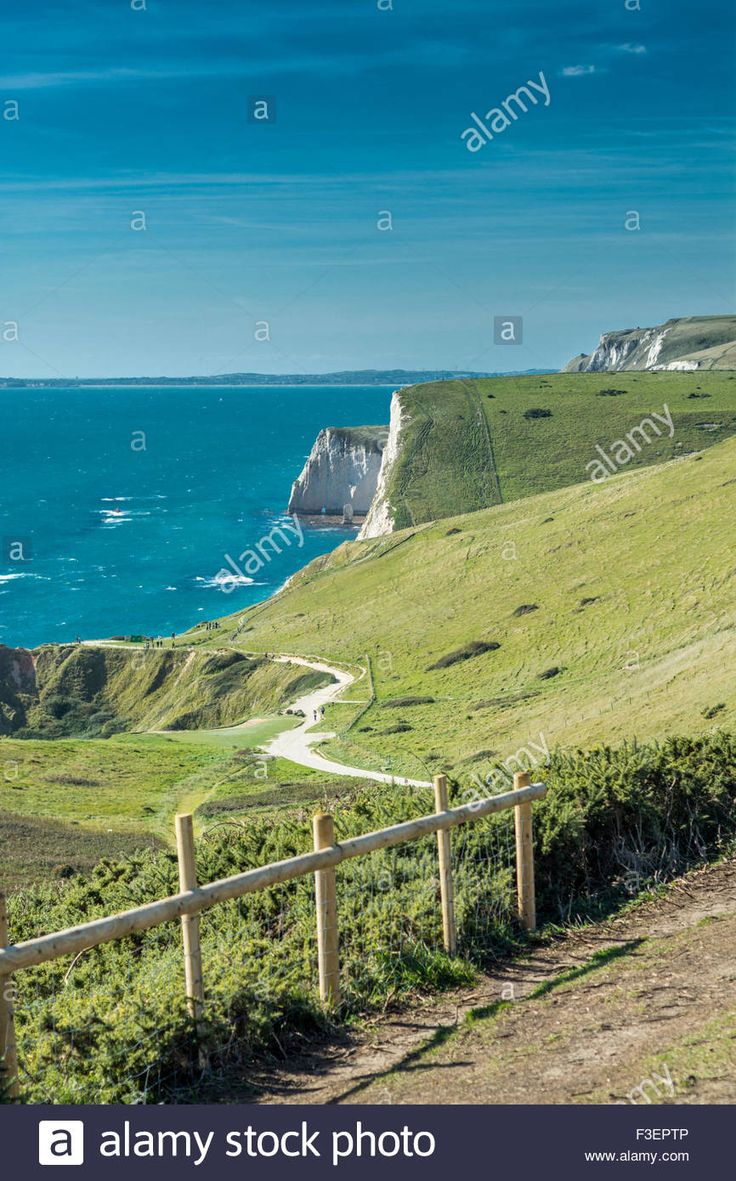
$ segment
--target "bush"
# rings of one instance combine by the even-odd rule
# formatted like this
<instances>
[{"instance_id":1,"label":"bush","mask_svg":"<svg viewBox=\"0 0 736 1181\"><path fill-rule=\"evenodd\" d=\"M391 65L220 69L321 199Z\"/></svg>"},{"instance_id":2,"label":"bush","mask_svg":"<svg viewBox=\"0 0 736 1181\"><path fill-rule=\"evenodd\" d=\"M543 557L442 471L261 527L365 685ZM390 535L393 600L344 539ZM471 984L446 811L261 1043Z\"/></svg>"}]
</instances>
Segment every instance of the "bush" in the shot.
<instances>
[{"instance_id":1,"label":"bush","mask_svg":"<svg viewBox=\"0 0 736 1181\"><path fill-rule=\"evenodd\" d=\"M699 738L672 738L659 745L558 752L540 775L548 784L547 798L535 805L537 901L541 920L558 923L592 917L642 890L726 851L736 835L736 737L720 732ZM79 1103L190 1101L208 1097L183 996L181 934L176 922L110 944L18 974L17 1020L25 1099L32 1102ZM474 970L522 943L514 900L514 818L510 811L467 826L453 838L453 864L460 956L451 960L441 951L441 924L436 885L436 841L429 838L344 864L338 871L345 1012L349 1015L385 1007L389 1000L416 990L456 985L471 980ZM206 1041L214 1077L243 1076L256 1058L272 1051L280 1057L328 1025L314 994L314 882L308 877L213 908L202 916L201 933L207 994ZM142 852L120 862L102 860L92 872L11 896L11 929L16 942L151 901L178 890L176 857L169 852ZM278 818L251 816L246 825L220 827L197 844L198 881L211 881L311 849L310 819L299 812ZM335 815L338 840L413 818L434 808L431 790L372 784L341 802L325 801ZM468 798L461 785L452 784L453 804Z\"/></svg>"},{"instance_id":2,"label":"bush","mask_svg":"<svg viewBox=\"0 0 736 1181\"><path fill-rule=\"evenodd\" d=\"M431 696L406 696L388 700L382 703L382 708L399 708L417 706L435 703L435 698Z\"/></svg>"},{"instance_id":3,"label":"bush","mask_svg":"<svg viewBox=\"0 0 736 1181\"><path fill-rule=\"evenodd\" d=\"M552 679L560 675L565 671L563 667L559 666L552 666L539 674L539 680L545 680Z\"/></svg>"},{"instance_id":4,"label":"bush","mask_svg":"<svg viewBox=\"0 0 736 1181\"><path fill-rule=\"evenodd\" d=\"M501 646L499 642L471 641L461 647L447 654L428 667L427 671L443 669L478 656L490 651L498 650Z\"/></svg>"},{"instance_id":5,"label":"bush","mask_svg":"<svg viewBox=\"0 0 736 1181\"><path fill-rule=\"evenodd\" d=\"M539 609L538 604L522 604L513 611L513 616L518 618L535 611Z\"/></svg>"},{"instance_id":6,"label":"bush","mask_svg":"<svg viewBox=\"0 0 736 1181\"><path fill-rule=\"evenodd\" d=\"M721 854L736 833L736 737L722 733L700 738L673 738L654 746L625 745L619 748L602 747L593 751L555 754L548 777L549 789L546 799L535 807L535 823L538 845L537 880L542 912L549 917L567 918L602 898L634 894L648 884L665 881L693 865Z\"/></svg>"},{"instance_id":7,"label":"bush","mask_svg":"<svg viewBox=\"0 0 736 1181\"><path fill-rule=\"evenodd\" d=\"M548 418L552 416L552 410L545 408L532 408L525 411L523 417L528 420Z\"/></svg>"}]
</instances>

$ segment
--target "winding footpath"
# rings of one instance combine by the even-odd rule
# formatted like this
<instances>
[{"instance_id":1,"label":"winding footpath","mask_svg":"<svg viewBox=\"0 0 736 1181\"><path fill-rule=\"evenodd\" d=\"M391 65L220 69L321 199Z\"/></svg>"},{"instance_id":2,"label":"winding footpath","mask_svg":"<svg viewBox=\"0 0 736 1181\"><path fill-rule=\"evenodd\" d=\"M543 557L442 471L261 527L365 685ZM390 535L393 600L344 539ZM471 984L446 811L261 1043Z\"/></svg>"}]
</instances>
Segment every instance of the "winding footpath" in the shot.
<instances>
[{"instance_id":1,"label":"winding footpath","mask_svg":"<svg viewBox=\"0 0 736 1181\"><path fill-rule=\"evenodd\" d=\"M360 778L406 786L426 787L432 785L427 781L416 780L334 762L313 749L314 745L336 737L335 733L313 729L321 718L322 708L336 699L342 692L357 680L351 673L322 663L295 656L281 656L273 658L278 662L297 665L317 671L330 674L335 678L335 682L306 694L289 707L294 711L301 710L306 716L301 726L282 732L262 748L269 755L286 759L296 764L329 774Z\"/></svg>"},{"instance_id":2,"label":"winding footpath","mask_svg":"<svg viewBox=\"0 0 736 1181\"><path fill-rule=\"evenodd\" d=\"M431 781L417 780L339 763L329 759L312 749L314 745L336 737L336 733L312 729L321 718L323 708L337 699L341 693L359 679L351 673L322 662L291 655L271 656L275 662L294 665L329 674L335 678L334 682L302 696L288 707L292 712L302 711L306 717L298 727L282 732L261 748L267 754L285 759L302 766L329 774L414 787L432 787ZM139 649L140 645L102 640L87 640L82 643L88 647ZM221 734L224 730L232 733L249 728L263 719L248 719L240 724L210 731L204 730L199 733ZM151 731L155 733L166 733L166 731Z\"/></svg>"}]
</instances>

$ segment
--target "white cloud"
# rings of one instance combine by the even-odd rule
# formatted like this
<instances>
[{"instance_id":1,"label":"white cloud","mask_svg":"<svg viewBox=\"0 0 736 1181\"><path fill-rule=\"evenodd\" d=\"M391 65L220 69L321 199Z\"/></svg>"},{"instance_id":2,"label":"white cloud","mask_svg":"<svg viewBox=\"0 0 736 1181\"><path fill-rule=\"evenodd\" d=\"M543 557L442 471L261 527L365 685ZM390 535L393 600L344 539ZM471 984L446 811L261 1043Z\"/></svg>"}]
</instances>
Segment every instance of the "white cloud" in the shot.
<instances>
[{"instance_id":1,"label":"white cloud","mask_svg":"<svg viewBox=\"0 0 736 1181\"><path fill-rule=\"evenodd\" d=\"M591 75L598 72L595 65L576 65L563 68L561 72L563 77L578 77Z\"/></svg>"},{"instance_id":2,"label":"white cloud","mask_svg":"<svg viewBox=\"0 0 736 1181\"><path fill-rule=\"evenodd\" d=\"M647 53L647 49L645 45L632 43L625 43L615 47L621 52L637 55L643 55Z\"/></svg>"}]
</instances>

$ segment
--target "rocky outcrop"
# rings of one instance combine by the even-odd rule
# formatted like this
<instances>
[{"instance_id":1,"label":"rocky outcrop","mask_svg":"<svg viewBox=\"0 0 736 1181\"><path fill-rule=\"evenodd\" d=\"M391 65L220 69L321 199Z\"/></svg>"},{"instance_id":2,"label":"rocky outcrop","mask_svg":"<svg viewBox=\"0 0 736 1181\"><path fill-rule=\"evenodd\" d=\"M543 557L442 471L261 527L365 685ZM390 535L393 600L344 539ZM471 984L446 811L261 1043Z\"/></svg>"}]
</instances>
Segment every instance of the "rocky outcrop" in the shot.
<instances>
[{"instance_id":1,"label":"rocky outcrop","mask_svg":"<svg viewBox=\"0 0 736 1181\"><path fill-rule=\"evenodd\" d=\"M392 473L400 453L400 436L403 424L403 414L399 391L393 394L390 413L390 422L375 493L368 514L359 534L359 539L381 536L392 532L394 528L394 513L390 503L389 490Z\"/></svg>"},{"instance_id":2,"label":"rocky outcrop","mask_svg":"<svg viewBox=\"0 0 736 1181\"><path fill-rule=\"evenodd\" d=\"M25 724L28 710L37 697L36 671L33 654L26 648L11 648L0 644L0 735L10 734Z\"/></svg>"},{"instance_id":3,"label":"rocky outcrop","mask_svg":"<svg viewBox=\"0 0 736 1181\"><path fill-rule=\"evenodd\" d=\"M376 493L388 431L386 425L354 428L327 428L321 431L316 440L299 478L293 484L287 512L299 516L336 516L351 521L355 518L364 519L368 513Z\"/></svg>"},{"instance_id":4,"label":"rocky outcrop","mask_svg":"<svg viewBox=\"0 0 736 1181\"><path fill-rule=\"evenodd\" d=\"M736 317L732 316L675 318L653 328L638 328L604 333L596 350L591 355L580 354L565 366L563 372L594 372L639 370L694 371L701 369L733 367L736 336Z\"/></svg>"}]
</instances>

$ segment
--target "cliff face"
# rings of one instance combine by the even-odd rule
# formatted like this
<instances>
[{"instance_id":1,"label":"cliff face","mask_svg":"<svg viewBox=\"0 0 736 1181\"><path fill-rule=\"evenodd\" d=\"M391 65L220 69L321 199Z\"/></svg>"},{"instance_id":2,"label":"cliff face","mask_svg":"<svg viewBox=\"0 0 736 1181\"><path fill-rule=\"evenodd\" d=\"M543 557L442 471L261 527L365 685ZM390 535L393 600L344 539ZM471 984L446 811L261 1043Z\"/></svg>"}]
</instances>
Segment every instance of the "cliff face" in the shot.
<instances>
[{"instance_id":1,"label":"cliff face","mask_svg":"<svg viewBox=\"0 0 736 1181\"><path fill-rule=\"evenodd\" d=\"M381 536L392 532L394 528L394 514L388 498L388 488L391 475L400 453L400 437L403 420L403 415L399 392L395 392L392 397L389 428L374 496L365 521L359 534L359 539Z\"/></svg>"},{"instance_id":2,"label":"cliff face","mask_svg":"<svg viewBox=\"0 0 736 1181\"><path fill-rule=\"evenodd\" d=\"M25 724L29 706L34 702L37 694L36 673L33 655L29 650L21 648L15 649L0 644L0 735L9 734Z\"/></svg>"},{"instance_id":3,"label":"cliff face","mask_svg":"<svg viewBox=\"0 0 736 1181\"><path fill-rule=\"evenodd\" d=\"M713 316L674 319L653 328L640 328L604 333L596 350L590 355L581 354L568 363L563 372L592 372L638 370L695 371L699 369L730 368L734 365L734 343L736 339L736 316Z\"/></svg>"},{"instance_id":4,"label":"cliff face","mask_svg":"<svg viewBox=\"0 0 736 1181\"><path fill-rule=\"evenodd\" d=\"M589 356L582 354L567 365L564 372L593 372L649 369L654 367L661 353L667 332L667 328L653 328L651 329L638 329L606 333L601 336L597 349Z\"/></svg>"},{"instance_id":5,"label":"cliff face","mask_svg":"<svg viewBox=\"0 0 736 1181\"><path fill-rule=\"evenodd\" d=\"M385 425L353 428L327 428L320 432L300 476L293 484L287 512L291 514L310 516L326 515L352 518L352 516L365 517L368 513L377 488L387 431Z\"/></svg>"}]
</instances>

